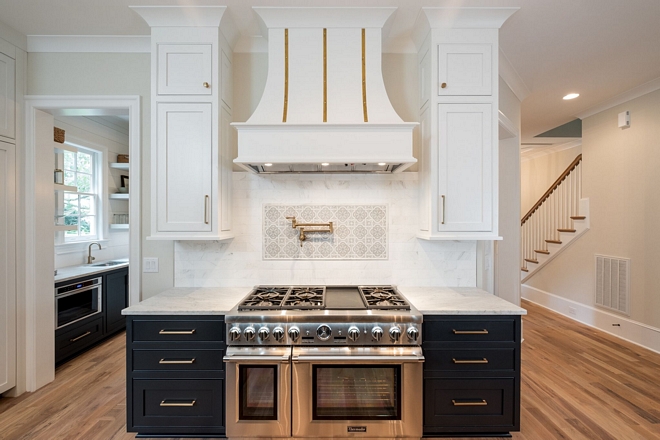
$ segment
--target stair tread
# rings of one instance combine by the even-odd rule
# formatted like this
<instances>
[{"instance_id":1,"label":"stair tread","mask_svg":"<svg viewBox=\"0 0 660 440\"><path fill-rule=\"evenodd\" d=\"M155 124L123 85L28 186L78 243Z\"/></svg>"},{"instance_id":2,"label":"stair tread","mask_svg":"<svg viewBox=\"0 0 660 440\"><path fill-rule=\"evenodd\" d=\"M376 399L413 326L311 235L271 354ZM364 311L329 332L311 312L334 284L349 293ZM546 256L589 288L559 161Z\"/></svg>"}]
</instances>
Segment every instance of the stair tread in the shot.
<instances>
[{"instance_id":1,"label":"stair tread","mask_svg":"<svg viewBox=\"0 0 660 440\"><path fill-rule=\"evenodd\" d=\"M573 220L582 220L586 219L586 216L571 216L570 218Z\"/></svg>"},{"instance_id":2,"label":"stair tread","mask_svg":"<svg viewBox=\"0 0 660 440\"><path fill-rule=\"evenodd\" d=\"M562 244L563 243L559 240L555 240L547 239L545 241L548 243L558 244Z\"/></svg>"},{"instance_id":3,"label":"stair tread","mask_svg":"<svg viewBox=\"0 0 660 440\"><path fill-rule=\"evenodd\" d=\"M538 261L534 259L531 259L525 258L525 261L536 264L538 264Z\"/></svg>"},{"instance_id":4,"label":"stair tread","mask_svg":"<svg viewBox=\"0 0 660 440\"><path fill-rule=\"evenodd\" d=\"M525 268L526 267L521 267L521 270L525 272L529 272L529 269Z\"/></svg>"},{"instance_id":5,"label":"stair tread","mask_svg":"<svg viewBox=\"0 0 660 440\"><path fill-rule=\"evenodd\" d=\"M551 253L547 250L535 250L536 253L546 254L550 254Z\"/></svg>"},{"instance_id":6,"label":"stair tread","mask_svg":"<svg viewBox=\"0 0 660 440\"><path fill-rule=\"evenodd\" d=\"M556 230L560 231L558 232L562 232L573 233L577 231L574 229L564 228L560 228Z\"/></svg>"}]
</instances>

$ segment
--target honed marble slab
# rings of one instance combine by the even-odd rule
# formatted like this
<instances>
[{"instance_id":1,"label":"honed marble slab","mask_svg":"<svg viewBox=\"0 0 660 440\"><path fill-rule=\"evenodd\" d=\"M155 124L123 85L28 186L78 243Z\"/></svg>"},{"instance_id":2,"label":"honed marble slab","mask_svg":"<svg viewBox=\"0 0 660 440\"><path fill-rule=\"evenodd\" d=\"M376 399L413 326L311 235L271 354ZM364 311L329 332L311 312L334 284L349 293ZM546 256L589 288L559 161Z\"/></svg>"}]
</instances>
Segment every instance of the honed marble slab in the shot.
<instances>
[{"instance_id":1,"label":"honed marble slab","mask_svg":"<svg viewBox=\"0 0 660 440\"><path fill-rule=\"evenodd\" d=\"M252 287L236 287L232 288L175 288L169 289L121 311L123 315L225 315L244 297L251 291Z\"/></svg>"},{"instance_id":2,"label":"honed marble slab","mask_svg":"<svg viewBox=\"0 0 660 440\"><path fill-rule=\"evenodd\" d=\"M423 315L527 315L526 310L498 297L478 288L442 287L398 287L399 290Z\"/></svg>"}]
</instances>

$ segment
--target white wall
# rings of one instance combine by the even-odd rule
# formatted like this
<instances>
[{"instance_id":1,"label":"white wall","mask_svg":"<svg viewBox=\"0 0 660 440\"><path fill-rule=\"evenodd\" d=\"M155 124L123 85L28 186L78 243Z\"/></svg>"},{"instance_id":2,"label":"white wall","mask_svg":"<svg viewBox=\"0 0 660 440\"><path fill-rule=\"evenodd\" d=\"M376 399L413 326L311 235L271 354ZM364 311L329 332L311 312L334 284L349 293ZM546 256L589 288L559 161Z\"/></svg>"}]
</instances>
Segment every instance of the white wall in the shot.
<instances>
[{"instance_id":1,"label":"white wall","mask_svg":"<svg viewBox=\"0 0 660 440\"><path fill-rule=\"evenodd\" d=\"M127 174L127 172L109 168L109 163L116 162L117 154L128 154L129 150L128 134L109 127L84 117L73 117L55 116L55 126L64 129L66 139L75 141L90 148L101 147L105 149L105 153L103 166L104 178L108 187L108 194L116 193L116 188L121 186L121 174ZM107 225L111 222L114 213L128 213L128 202L121 200L107 200L101 195L100 205L107 205L105 222L97 226L107 231L104 238L108 241L102 243L101 251L94 247L93 254L97 261L122 258L128 258L129 252L128 230L109 230ZM87 263L88 248L80 249L80 245L71 250L71 245L59 246L55 245L55 269Z\"/></svg>"},{"instance_id":2,"label":"white wall","mask_svg":"<svg viewBox=\"0 0 660 440\"><path fill-rule=\"evenodd\" d=\"M583 156L583 197L590 198L590 231L526 282L529 286L587 306L594 306L594 254L631 258L631 319L660 331L660 271L658 267L660 260L660 197L658 172L660 162L660 91L656 91L587 118L583 122L582 152ZM626 110L631 111L631 128L624 130L617 128L617 114Z\"/></svg>"},{"instance_id":3,"label":"white wall","mask_svg":"<svg viewBox=\"0 0 660 440\"><path fill-rule=\"evenodd\" d=\"M145 241L149 234L150 214L150 86L150 54L95 53L28 53L28 94L33 95L141 95L142 170L142 222L144 226L142 232L142 257L158 257L160 261L160 272L155 274L142 274L142 299L150 297L165 289L172 287L174 282L173 267L173 243L165 241Z\"/></svg>"},{"instance_id":4,"label":"white wall","mask_svg":"<svg viewBox=\"0 0 660 440\"><path fill-rule=\"evenodd\" d=\"M582 147L580 145L559 151L550 151L546 154L529 158L523 157L520 168L521 190L520 217L521 219L543 195L572 162L582 151Z\"/></svg>"},{"instance_id":5,"label":"white wall","mask_svg":"<svg viewBox=\"0 0 660 440\"><path fill-rule=\"evenodd\" d=\"M393 284L405 286L457 286L474 287L476 283L476 242L442 241L431 242L414 238L418 230L417 217L417 173L403 173L388 175L276 175L264 176L238 172L234 174L233 205L233 220L236 236L231 242L201 242L187 241L175 242L176 287L201 287L252 286L258 284ZM265 203L286 204L389 204L389 259L383 260L262 260L263 227L262 220L263 207Z\"/></svg>"}]
</instances>

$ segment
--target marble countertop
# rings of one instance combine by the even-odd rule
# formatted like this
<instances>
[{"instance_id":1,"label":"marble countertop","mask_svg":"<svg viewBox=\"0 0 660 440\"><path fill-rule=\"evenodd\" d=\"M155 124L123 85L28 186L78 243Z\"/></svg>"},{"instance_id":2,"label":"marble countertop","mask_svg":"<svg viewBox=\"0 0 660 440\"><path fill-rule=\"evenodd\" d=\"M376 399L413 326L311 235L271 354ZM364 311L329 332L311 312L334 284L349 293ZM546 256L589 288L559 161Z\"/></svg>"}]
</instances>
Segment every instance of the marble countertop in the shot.
<instances>
[{"instance_id":1,"label":"marble countertop","mask_svg":"<svg viewBox=\"0 0 660 440\"><path fill-rule=\"evenodd\" d=\"M424 287L399 287L399 289L420 312L429 315L435 314L468 315L525 315L527 311L498 297L476 288ZM125 315L175 315L179 314L196 315L225 315L253 288L249 287L215 288L172 288L121 311Z\"/></svg>"},{"instance_id":2,"label":"marble countertop","mask_svg":"<svg viewBox=\"0 0 660 440\"><path fill-rule=\"evenodd\" d=\"M89 275L99 274L104 272L118 269L130 266L127 258L125 259L119 259L107 260L110 261L121 261L121 264L110 266L95 267L92 265L85 265L71 266L57 269L57 275L54 276L54 282L56 283L73 279ZM94 262L95 265L104 263L104 261Z\"/></svg>"}]
</instances>

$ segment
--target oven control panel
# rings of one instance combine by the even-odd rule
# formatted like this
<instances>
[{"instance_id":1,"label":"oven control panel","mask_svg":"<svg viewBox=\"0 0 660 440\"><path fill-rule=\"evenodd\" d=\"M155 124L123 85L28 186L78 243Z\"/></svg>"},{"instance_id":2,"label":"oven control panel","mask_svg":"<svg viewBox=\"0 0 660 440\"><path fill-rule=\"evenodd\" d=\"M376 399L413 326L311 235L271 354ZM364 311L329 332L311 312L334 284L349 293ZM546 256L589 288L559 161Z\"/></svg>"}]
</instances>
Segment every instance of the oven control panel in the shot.
<instances>
[{"instance_id":1,"label":"oven control panel","mask_svg":"<svg viewBox=\"0 0 660 440\"><path fill-rule=\"evenodd\" d=\"M313 323L241 323L227 323L227 345L249 346L260 345L330 345L334 346L349 345L362 346L421 345L421 325L417 323L355 323L337 322Z\"/></svg>"}]
</instances>

